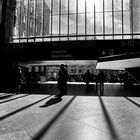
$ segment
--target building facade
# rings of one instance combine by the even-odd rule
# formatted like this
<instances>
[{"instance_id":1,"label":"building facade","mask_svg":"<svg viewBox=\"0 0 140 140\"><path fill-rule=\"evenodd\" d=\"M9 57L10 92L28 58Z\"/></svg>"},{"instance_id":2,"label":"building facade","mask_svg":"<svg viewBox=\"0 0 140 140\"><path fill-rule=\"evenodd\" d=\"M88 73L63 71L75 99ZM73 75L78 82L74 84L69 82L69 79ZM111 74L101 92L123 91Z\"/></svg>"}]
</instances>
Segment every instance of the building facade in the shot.
<instances>
[{"instance_id":1,"label":"building facade","mask_svg":"<svg viewBox=\"0 0 140 140\"><path fill-rule=\"evenodd\" d=\"M49 23L50 17L49 19L50 12L49 8L46 3L41 0L39 1L29 0L31 1L25 0L16 0L15 15L15 23L13 29L13 39L17 37L22 38L32 37L35 38L37 36L41 36L48 35L49 31Z\"/></svg>"}]
</instances>

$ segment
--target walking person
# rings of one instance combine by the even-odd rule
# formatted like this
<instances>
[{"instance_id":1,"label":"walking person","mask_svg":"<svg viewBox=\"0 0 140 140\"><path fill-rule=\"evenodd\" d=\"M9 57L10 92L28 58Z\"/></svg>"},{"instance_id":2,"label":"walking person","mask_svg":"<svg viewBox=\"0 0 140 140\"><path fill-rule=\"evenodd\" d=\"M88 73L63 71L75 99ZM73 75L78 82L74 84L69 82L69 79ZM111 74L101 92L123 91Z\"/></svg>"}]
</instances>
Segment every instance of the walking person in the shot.
<instances>
[{"instance_id":1,"label":"walking person","mask_svg":"<svg viewBox=\"0 0 140 140\"><path fill-rule=\"evenodd\" d=\"M56 96L59 97L60 97L60 98L65 95L67 94L67 85L68 77L68 73L66 69L64 68L64 64L61 64L60 66L60 70L58 74L58 86L60 91L59 95Z\"/></svg>"},{"instance_id":2,"label":"walking person","mask_svg":"<svg viewBox=\"0 0 140 140\"><path fill-rule=\"evenodd\" d=\"M100 86L100 94L102 95L104 91L104 83L106 80L105 74L104 74L102 70L98 73L97 80L99 82ZM98 86L98 85L97 84L97 86Z\"/></svg>"},{"instance_id":3,"label":"walking person","mask_svg":"<svg viewBox=\"0 0 140 140\"><path fill-rule=\"evenodd\" d=\"M121 86L123 82L123 75L121 71L119 74L119 78L120 84Z\"/></svg>"},{"instance_id":4,"label":"walking person","mask_svg":"<svg viewBox=\"0 0 140 140\"><path fill-rule=\"evenodd\" d=\"M84 75L84 80L86 84L86 88L88 91L89 85L90 80L91 82L91 74L88 69L87 71Z\"/></svg>"},{"instance_id":5,"label":"walking person","mask_svg":"<svg viewBox=\"0 0 140 140\"><path fill-rule=\"evenodd\" d=\"M21 85L21 81L24 80L24 79L21 68L17 65L19 64L15 64L13 71L13 79L14 77L13 81L14 79L15 90L16 94L19 94L20 92Z\"/></svg>"}]
</instances>

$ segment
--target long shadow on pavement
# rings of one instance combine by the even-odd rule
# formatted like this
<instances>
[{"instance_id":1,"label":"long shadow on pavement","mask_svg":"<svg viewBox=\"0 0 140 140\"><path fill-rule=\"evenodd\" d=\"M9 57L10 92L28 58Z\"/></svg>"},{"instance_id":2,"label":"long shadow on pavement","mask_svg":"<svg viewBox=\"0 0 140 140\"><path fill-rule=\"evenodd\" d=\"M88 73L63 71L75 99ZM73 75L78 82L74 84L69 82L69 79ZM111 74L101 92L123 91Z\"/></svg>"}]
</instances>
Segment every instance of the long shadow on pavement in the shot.
<instances>
[{"instance_id":1,"label":"long shadow on pavement","mask_svg":"<svg viewBox=\"0 0 140 140\"><path fill-rule=\"evenodd\" d=\"M7 100L0 102L0 104L1 104L11 101L21 98L28 96L31 96L29 95L24 95L19 97L18 97Z\"/></svg>"},{"instance_id":2,"label":"long shadow on pavement","mask_svg":"<svg viewBox=\"0 0 140 140\"><path fill-rule=\"evenodd\" d=\"M105 120L106 120L109 131L112 137L112 139L116 139L120 136L117 134L117 132L111 119L109 113L108 113L103 101L100 95L99 98L101 104L102 110L104 114Z\"/></svg>"},{"instance_id":3,"label":"long shadow on pavement","mask_svg":"<svg viewBox=\"0 0 140 140\"><path fill-rule=\"evenodd\" d=\"M137 106L138 107L140 107L140 105L129 98L127 97L124 98L126 99Z\"/></svg>"},{"instance_id":4,"label":"long shadow on pavement","mask_svg":"<svg viewBox=\"0 0 140 140\"><path fill-rule=\"evenodd\" d=\"M12 112L5 115L1 117L0 116L0 121L5 119L11 116L24 110L42 101L52 96L51 94L50 96L48 96L37 101L33 103L23 107Z\"/></svg>"},{"instance_id":5,"label":"long shadow on pavement","mask_svg":"<svg viewBox=\"0 0 140 140\"><path fill-rule=\"evenodd\" d=\"M33 136L32 140L41 140L39 139L43 138L43 136L47 133L50 128L60 117L68 107L73 101L76 97L75 95L74 97L73 97L68 101L70 102L66 102L68 103L59 111L58 110L58 114L57 112L56 114L46 125L42 127L43 128L39 130L38 133Z\"/></svg>"},{"instance_id":6,"label":"long shadow on pavement","mask_svg":"<svg viewBox=\"0 0 140 140\"><path fill-rule=\"evenodd\" d=\"M62 101L62 98L52 98L43 105L39 107L41 107L41 108L50 106L58 103Z\"/></svg>"},{"instance_id":7,"label":"long shadow on pavement","mask_svg":"<svg viewBox=\"0 0 140 140\"><path fill-rule=\"evenodd\" d=\"M5 98L10 98L10 97L15 95L10 94L5 94L1 96L0 95L0 100L7 99Z\"/></svg>"}]
</instances>

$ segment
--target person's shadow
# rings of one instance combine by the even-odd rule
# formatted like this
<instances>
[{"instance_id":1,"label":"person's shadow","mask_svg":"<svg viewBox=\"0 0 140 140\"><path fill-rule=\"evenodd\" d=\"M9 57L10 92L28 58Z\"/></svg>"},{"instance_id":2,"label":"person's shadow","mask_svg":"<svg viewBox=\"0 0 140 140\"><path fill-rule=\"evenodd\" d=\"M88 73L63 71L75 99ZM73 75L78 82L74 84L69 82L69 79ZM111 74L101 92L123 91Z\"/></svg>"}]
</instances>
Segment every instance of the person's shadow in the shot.
<instances>
[{"instance_id":1,"label":"person's shadow","mask_svg":"<svg viewBox=\"0 0 140 140\"><path fill-rule=\"evenodd\" d=\"M58 103L62 101L62 98L51 98L51 99L47 101L44 105L40 106L41 108L50 106L54 104Z\"/></svg>"}]
</instances>

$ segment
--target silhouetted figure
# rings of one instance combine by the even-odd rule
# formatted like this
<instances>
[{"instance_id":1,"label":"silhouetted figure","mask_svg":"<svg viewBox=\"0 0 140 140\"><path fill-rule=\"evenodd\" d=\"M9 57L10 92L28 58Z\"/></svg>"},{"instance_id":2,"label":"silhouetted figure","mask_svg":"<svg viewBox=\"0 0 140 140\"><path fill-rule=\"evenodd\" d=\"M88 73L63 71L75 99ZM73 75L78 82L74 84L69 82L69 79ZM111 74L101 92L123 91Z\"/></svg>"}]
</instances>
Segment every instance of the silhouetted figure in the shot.
<instances>
[{"instance_id":1,"label":"silhouetted figure","mask_svg":"<svg viewBox=\"0 0 140 140\"><path fill-rule=\"evenodd\" d=\"M15 79L13 79L15 87L15 90L16 94L20 93L21 83L22 79L23 81L24 79L21 68L17 65L19 64L15 64L13 71L13 78Z\"/></svg>"},{"instance_id":2,"label":"silhouetted figure","mask_svg":"<svg viewBox=\"0 0 140 140\"><path fill-rule=\"evenodd\" d=\"M61 99L61 96L66 95L67 91L67 87L68 75L67 71L64 67L64 64L61 64L60 66L60 70L58 74L58 85L60 92L60 94L56 97L60 97Z\"/></svg>"},{"instance_id":3,"label":"silhouetted figure","mask_svg":"<svg viewBox=\"0 0 140 140\"><path fill-rule=\"evenodd\" d=\"M121 71L119 74L119 78L120 84L121 86L123 82L123 75Z\"/></svg>"},{"instance_id":4,"label":"silhouetted figure","mask_svg":"<svg viewBox=\"0 0 140 140\"><path fill-rule=\"evenodd\" d=\"M90 88L89 87L89 83L91 80L91 74L88 69L87 71L84 75L84 81L86 84L86 89Z\"/></svg>"},{"instance_id":5,"label":"silhouetted figure","mask_svg":"<svg viewBox=\"0 0 140 140\"><path fill-rule=\"evenodd\" d=\"M129 83L129 76L126 70L123 74L123 81L125 86L127 86Z\"/></svg>"},{"instance_id":6,"label":"silhouetted figure","mask_svg":"<svg viewBox=\"0 0 140 140\"><path fill-rule=\"evenodd\" d=\"M97 87L99 82L100 85L100 94L102 95L104 91L104 83L106 80L105 74L104 74L102 70L98 73L97 80L98 83L97 84Z\"/></svg>"},{"instance_id":7,"label":"silhouetted figure","mask_svg":"<svg viewBox=\"0 0 140 140\"><path fill-rule=\"evenodd\" d=\"M33 80L33 73L28 71L26 74L26 86L29 88L31 88Z\"/></svg>"}]
</instances>

